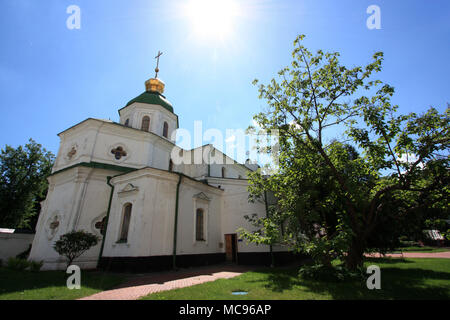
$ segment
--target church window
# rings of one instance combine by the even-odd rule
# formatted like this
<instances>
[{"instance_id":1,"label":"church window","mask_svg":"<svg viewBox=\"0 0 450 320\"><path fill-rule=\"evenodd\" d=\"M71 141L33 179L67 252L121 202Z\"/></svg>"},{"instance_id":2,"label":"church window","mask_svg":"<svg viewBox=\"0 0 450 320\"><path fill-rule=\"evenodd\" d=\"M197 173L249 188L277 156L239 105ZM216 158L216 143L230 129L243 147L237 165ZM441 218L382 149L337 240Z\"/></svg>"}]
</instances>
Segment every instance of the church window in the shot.
<instances>
[{"instance_id":1,"label":"church window","mask_svg":"<svg viewBox=\"0 0 450 320\"><path fill-rule=\"evenodd\" d=\"M196 212L196 240L199 241L203 241L204 239L204 213L203 209L197 209Z\"/></svg>"},{"instance_id":2,"label":"church window","mask_svg":"<svg viewBox=\"0 0 450 320\"><path fill-rule=\"evenodd\" d=\"M115 155L114 156L116 160L120 160L123 157L127 156L126 150L125 152L121 146L119 146L111 150L111 153Z\"/></svg>"},{"instance_id":3,"label":"church window","mask_svg":"<svg viewBox=\"0 0 450 320\"><path fill-rule=\"evenodd\" d=\"M149 132L147 131L149 131L150 123L150 118L148 116L144 116L142 120L141 130Z\"/></svg>"},{"instance_id":4,"label":"church window","mask_svg":"<svg viewBox=\"0 0 450 320\"><path fill-rule=\"evenodd\" d=\"M131 203L128 203L124 205L123 210L123 214L122 225L120 233L119 242L127 242L130 222L131 217L132 205Z\"/></svg>"},{"instance_id":5,"label":"church window","mask_svg":"<svg viewBox=\"0 0 450 320\"><path fill-rule=\"evenodd\" d=\"M168 138L168 123L166 122L164 122L163 129L163 136L166 138Z\"/></svg>"},{"instance_id":6,"label":"church window","mask_svg":"<svg viewBox=\"0 0 450 320\"><path fill-rule=\"evenodd\" d=\"M169 171L173 171L173 162L170 158L169 163Z\"/></svg>"},{"instance_id":7,"label":"church window","mask_svg":"<svg viewBox=\"0 0 450 320\"><path fill-rule=\"evenodd\" d=\"M225 177L226 170L225 167L222 167L222 178L226 178Z\"/></svg>"},{"instance_id":8,"label":"church window","mask_svg":"<svg viewBox=\"0 0 450 320\"><path fill-rule=\"evenodd\" d=\"M129 119L126 119L125 123L123 124L128 127L129 125Z\"/></svg>"}]
</instances>

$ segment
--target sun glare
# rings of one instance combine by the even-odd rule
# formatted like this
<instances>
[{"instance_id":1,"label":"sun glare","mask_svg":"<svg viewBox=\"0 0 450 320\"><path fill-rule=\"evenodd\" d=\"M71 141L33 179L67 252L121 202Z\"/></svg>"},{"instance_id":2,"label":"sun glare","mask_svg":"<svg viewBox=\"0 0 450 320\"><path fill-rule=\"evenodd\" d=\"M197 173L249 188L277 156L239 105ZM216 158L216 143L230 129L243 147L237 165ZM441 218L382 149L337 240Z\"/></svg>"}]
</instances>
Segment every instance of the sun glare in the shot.
<instances>
[{"instance_id":1,"label":"sun glare","mask_svg":"<svg viewBox=\"0 0 450 320\"><path fill-rule=\"evenodd\" d=\"M235 18L238 14L238 7L235 1L229 0L190 0L186 8L186 12L193 26L195 33L201 36L216 37L223 38L227 37L231 34L235 20Z\"/></svg>"}]
</instances>

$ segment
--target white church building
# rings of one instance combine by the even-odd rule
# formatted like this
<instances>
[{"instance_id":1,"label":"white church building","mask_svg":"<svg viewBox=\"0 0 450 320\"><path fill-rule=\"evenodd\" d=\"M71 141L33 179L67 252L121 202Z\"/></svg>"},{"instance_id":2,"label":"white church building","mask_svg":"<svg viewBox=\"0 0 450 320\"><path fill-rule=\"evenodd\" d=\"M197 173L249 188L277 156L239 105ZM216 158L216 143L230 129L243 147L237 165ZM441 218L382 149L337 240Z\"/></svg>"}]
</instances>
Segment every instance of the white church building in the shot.
<instances>
[{"instance_id":1,"label":"white church building","mask_svg":"<svg viewBox=\"0 0 450 320\"><path fill-rule=\"evenodd\" d=\"M99 243L73 262L83 268L98 268L117 271L148 271L219 263L227 261L242 264L270 264L272 255L276 253L278 261L288 259L291 255L281 248L250 244L244 239L240 239L237 231L240 227L253 228L243 216L256 214L260 216L266 215L266 205L264 201L252 203L248 201L247 175L256 165L238 163L210 145L190 150L184 150L175 145L174 131L178 128L178 118L171 104L164 96L164 83L156 77L145 82L146 91L126 104L119 112L121 122L89 118L59 133L60 145L49 182L48 194L43 202L29 259L44 262L43 269L66 269L66 260L53 249L54 242L62 235L73 230L84 230L97 235L100 239ZM172 158L174 151L185 159L193 159L196 154L201 154L201 160L195 164L191 162L177 164ZM224 159L223 164L206 160L219 156Z\"/></svg>"}]
</instances>

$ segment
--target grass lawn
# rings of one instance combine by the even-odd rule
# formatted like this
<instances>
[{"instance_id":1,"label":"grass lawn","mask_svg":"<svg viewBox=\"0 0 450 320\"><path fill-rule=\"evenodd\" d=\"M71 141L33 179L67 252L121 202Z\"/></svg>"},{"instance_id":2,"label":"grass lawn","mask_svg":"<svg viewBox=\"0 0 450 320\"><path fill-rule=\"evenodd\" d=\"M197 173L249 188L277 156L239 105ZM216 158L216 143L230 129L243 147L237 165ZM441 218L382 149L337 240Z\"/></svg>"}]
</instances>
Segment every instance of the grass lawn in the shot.
<instances>
[{"instance_id":1,"label":"grass lawn","mask_svg":"<svg viewBox=\"0 0 450 320\"><path fill-rule=\"evenodd\" d=\"M15 271L0 267L0 300L62 300L75 299L90 295L113 287L123 282L124 276L113 274L103 273L91 271L81 271L81 289L77 289L69 290L66 286L67 277L71 276L63 271L43 271L39 272L21 271Z\"/></svg>"},{"instance_id":2,"label":"grass lawn","mask_svg":"<svg viewBox=\"0 0 450 320\"><path fill-rule=\"evenodd\" d=\"M399 248L398 249L390 253L412 252L426 253L443 252L450 251L450 248L446 247L434 247L426 246L422 247L418 246L413 246L409 247Z\"/></svg>"},{"instance_id":3,"label":"grass lawn","mask_svg":"<svg viewBox=\"0 0 450 320\"><path fill-rule=\"evenodd\" d=\"M196 300L200 299L211 300L251 299L264 300L282 299L287 300L293 299L297 300L304 299L343 299L450 299L450 259L393 259L375 258L366 260L366 267L370 265L378 265L381 270L381 290L368 290L364 281L357 281L338 283L299 280L297 276L297 268L285 269L280 268L272 269L268 268L246 273L231 279L221 279L216 281L189 287L152 294L142 299L179 299ZM232 291L247 291L249 295L231 295Z\"/></svg>"}]
</instances>

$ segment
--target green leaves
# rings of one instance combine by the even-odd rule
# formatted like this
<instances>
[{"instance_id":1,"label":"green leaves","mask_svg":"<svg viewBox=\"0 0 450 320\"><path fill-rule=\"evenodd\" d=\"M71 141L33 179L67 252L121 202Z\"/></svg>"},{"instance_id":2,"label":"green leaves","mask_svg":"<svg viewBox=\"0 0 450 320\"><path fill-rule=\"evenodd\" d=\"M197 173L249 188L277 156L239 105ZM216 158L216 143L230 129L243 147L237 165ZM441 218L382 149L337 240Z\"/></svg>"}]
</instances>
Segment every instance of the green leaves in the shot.
<instances>
[{"instance_id":1,"label":"green leaves","mask_svg":"<svg viewBox=\"0 0 450 320\"><path fill-rule=\"evenodd\" d=\"M336 255L342 255L346 250L352 267L360 263L365 248L375 228L386 231L390 228L378 228L380 223L387 224L392 223L392 207L398 205L398 211L405 212L415 206L430 206L448 195L448 180L449 120L450 110L441 115L433 107L421 116L415 114L403 115L397 113L398 107L390 102L395 91L393 87L372 77L381 70L384 57L382 52L373 53L372 61L365 66L346 67L340 63L340 53L318 51L314 54L302 45L304 34L295 38L291 64L279 71L277 79L273 79L266 85L253 81L258 85L259 97L267 102L267 110L258 114L253 118L265 129L278 129L280 133L279 173L265 178L258 173L252 174L249 190L252 201L263 198L265 193L271 193L276 200L269 207L270 214L266 218L252 221L259 231L252 234L244 233L252 242L283 243L296 250L305 250L325 261ZM397 192L406 192L411 201L398 201ZM405 155L414 160L404 162ZM344 132L340 137L336 136L336 132Z\"/></svg>"},{"instance_id":2,"label":"green leaves","mask_svg":"<svg viewBox=\"0 0 450 320\"><path fill-rule=\"evenodd\" d=\"M54 159L54 155L50 152L46 151L41 145L30 139L28 144L16 148L6 145L5 149L2 149L0 156L0 225L13 228L22 227L27 227L32 216L37 213L38 202L42 200L45 194L47 187L47 182L46 178L50 174Z\"/></svg>"},{"instance_id":3,"label":"green leaves","mask_svg":"<svg viewBox=\"0 0 450 320\"><path fill-rule=\"evenodd\" d=\"M82 230L80 231L72 231L61 236L59 240L56 241L53 247L58 254L66 257L68 261L68 266L77 258L86 251L97 244L100 239L95 235Z\"/></svg>"}]
</instances>

